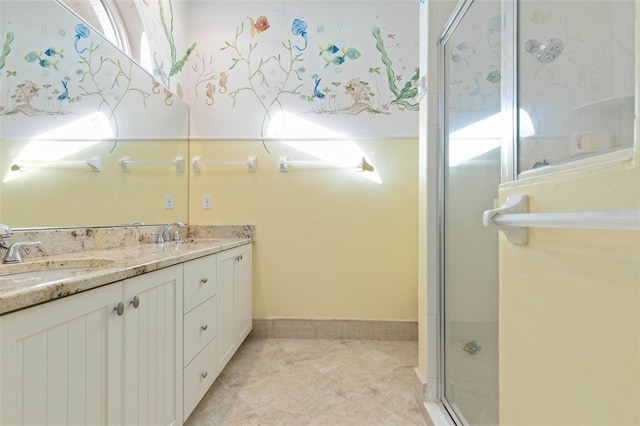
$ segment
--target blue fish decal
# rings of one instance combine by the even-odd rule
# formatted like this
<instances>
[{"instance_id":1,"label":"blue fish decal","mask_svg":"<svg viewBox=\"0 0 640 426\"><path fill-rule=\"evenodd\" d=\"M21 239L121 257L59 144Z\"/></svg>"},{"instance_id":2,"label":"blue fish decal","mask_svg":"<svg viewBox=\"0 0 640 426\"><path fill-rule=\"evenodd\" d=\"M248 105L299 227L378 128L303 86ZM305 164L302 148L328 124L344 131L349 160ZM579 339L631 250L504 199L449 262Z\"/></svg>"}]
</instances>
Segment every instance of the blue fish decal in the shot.
<instances>
[{"instance_id":1,"label":"blue fish decal","mask_svg":"<svg viewBox=\"0 0 640 426\"><path fill-rule=\"evenodd\" d=\"M89 36L90 32L89 28L85 25L81 23L76 25L75 29L76 33L75 37L74 46L77 53L83 53L89 49L85 48L81 50L79 50L78 45L78 41L82 38L86 38Z\"/></svg>"},{"instance_id":2,"label":"blue fish decal","mask_svg":"<svg viewBox=\"0 0 640 426\"><path fill-rule=\"evenodd\" d=\"M55 63L54 63L45 58L40 58L39 63L40 66L44 68L47 68L52 67L56 70L58 70L57 66L58 62L57 60Z\"/></svg>"},{"instance_id":3,"label":"blue fish decal","mask_svg":"<svg viewBox=\"0 0 640 426\"><path fill-rule=\"evenodd\" d=\"M343 56L337 56L331 60L330 60L325 59L326 63L325 67L326 69L329 65L333 65L337 66L343 64L345 61L345 57Z\"/></svg>"},{"instance_id":4,"label":"blue fish decal","mask_svg":"<svg viewBox=\"0 0 640 426\"><path fill-rule=\"evenodd\" d=\"M476 52L475 45L470 45L469 43L461 42L463 43L459 43L456 47L457 50L463 52L470 52L474 53Z\"/></svg>"},{"instance_id":5,"label":"blue fish decal","mask_svg":"<svg viewBox=\"0 0 640 426\"><path fill-rule=\"evenodd\" d=\"M34 62L38 62L40 59L40 55L34 51L30 52L23 58L28 62L32 63Z\"/></svg>"},{"instance_id":6,"label":"blue fish decal","mask_svg":"<svg viewBox=\"0 0 640 426\"><path fill-rule=\"evenodd\" d=\"M308 46L308 42L307 23L301 19L295 18L292 24L292 32L294 35L303 37L304 41L304 47L294 46L298 51L305 51Z\"/></svg>"},{"instance_id":7,"label":"blue fish decal","mask_svg":"<svg viewBox=\"0 0 640 426\"><path fill-rule=\"evenodd\" d=\"M32 63L37 63L44 68L49 68L51 67L58 71L57 65L59 61L53 62L45 58L42 58L37 52L33 51L27 54L24 58L27 62Z\"/></svg>"},{"instance_id":8,"label":"blue fish decal","mask_svg":"<svg viewBox=\"0 0 640 426\"><path fill-rule=\"evenodd\" d=\"M53 47L51 47L44 52L45 55L51 57L58 56L62 59L63 59L63 55L64 49L60 49L60 51L58 51Z\"/></svg>"},{"instance_id":9,"label":"blue fish decal","mask_svg":"<svg viewBox=\"0 0 640 426\"><path fill-rule=\"evenodd\" d=\"M63 80L61 82L63 86L64 92L60 95L58 96L58 100L62 101L62 100L70 98L69 97L68 85L67 81Z\"/></svg>"},{"instance_id":10,"label":"blue fish decal","mask_svg":"<svg viewBox=\"0 0 640 426\"><path fill-rule=\"evenodd\" d=\"M501 79L501 75L500 71L496 70L492 71L487 75L486 80L490 82L491 83L495 84L499 83Z\"/></svg>"},{"instance_id":11,"label":"blue fish decal","mask_svg":"<svg viewBox=\"0 0 640 426\"><path fill-rule=\"evenodd\" d=\"M361 53L357 50L353 48L348 48L344 54L345 57L353 60L358 59L361 55Z\"/></svg>"},{"instance_id":12,"label":"blue fish decal","mask_svg":"<svg viewBox=\"0 0 640 426\"><path fill-rule=\"evenodd\" d=\"M320 47L320 51L319 55L321 55L326 52L326 53L333 54L337 53L340 49L336 46L333 44L331 44L324 48L321 45Z\"/></svg>"},{"instance_id":13,"label":"blue fish decal","mask_svg":"<svg viewBox=\"0 0 640 426\"><path fill-rule=\"evenodd\" d=\"M468 58L467 58L459 54L457 54L451 53L450 56L451 61L458 64L465 63L466 65L470 65Z\"/></svg>"},{"instance_id":14,"label":"blue fish decal","mask_svg":"<svg viewBox=\"0 0 640 426\"><path fill-rule=\"evenodd\" d=\"M315 84L313 92L315 97L321 99L325 98L325 94L324 94L318 90L319 85L321 81L321 78L316 78L315 80Z\"/></svg>"}]
</instances>

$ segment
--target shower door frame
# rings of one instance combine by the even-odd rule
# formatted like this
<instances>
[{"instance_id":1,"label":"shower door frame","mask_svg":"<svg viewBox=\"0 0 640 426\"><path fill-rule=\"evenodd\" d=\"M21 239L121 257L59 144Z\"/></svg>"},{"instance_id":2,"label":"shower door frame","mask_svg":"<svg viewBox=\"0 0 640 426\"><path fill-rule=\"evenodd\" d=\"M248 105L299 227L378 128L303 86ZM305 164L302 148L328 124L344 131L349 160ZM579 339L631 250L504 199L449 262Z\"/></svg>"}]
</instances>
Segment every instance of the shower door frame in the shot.
<instances>
[{"instance_id":1,"label":"shower door frame","mask_svg":"<svg viewBox=\"0 0 640 426\"><path fill-rule=\"evenodd\" d=\"M444 289L445 279L445 210L446 172L449 158L447 146L448 138L447 100L446 89L447 54L445 46L470 8L477 0L459 0L444 28L438 40L438 114L439 118L438 147L438 205L437 209L438 231L437 235L438 259L438 299L439 309L437 331L438 352L437 369L437 395L440 402L455 425L467 425L459 416L446 398L445 391L445 293ZM511 118L505 124L502 135L501 154L501 184L516 180L517 140L518 118L515 112L517 83L515 75L517 57L514 53L517 42L515 30L515 20L517 16L517 0L501 0L502 35L501 40L501 109L503 116Z\"/></svg>"}]
</instances>

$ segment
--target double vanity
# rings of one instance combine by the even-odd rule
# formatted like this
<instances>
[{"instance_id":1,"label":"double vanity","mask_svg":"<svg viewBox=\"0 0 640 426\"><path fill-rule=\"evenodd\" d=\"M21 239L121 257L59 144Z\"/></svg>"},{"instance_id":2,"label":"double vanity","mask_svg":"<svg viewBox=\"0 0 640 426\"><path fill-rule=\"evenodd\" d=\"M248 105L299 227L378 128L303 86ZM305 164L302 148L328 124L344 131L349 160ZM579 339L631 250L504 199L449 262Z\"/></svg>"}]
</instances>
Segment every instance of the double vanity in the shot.
<instances>
[{"instance_id":1,"label":"double vanity","mask_svg":"<svg viewBox=\"0 0 640 426\"><path fill-rule=\"evenodd\" d=\"M253 227L187 226L171 237L178 240L157 243L158 227L145 226L125 228L86 228L52 230L14 235L17 241L41 240L41 245L26 246L23 262L0 265L0 424L128 424L181 425L189 415L252 329L252 253Z\"/></svg>"}]
</instances>

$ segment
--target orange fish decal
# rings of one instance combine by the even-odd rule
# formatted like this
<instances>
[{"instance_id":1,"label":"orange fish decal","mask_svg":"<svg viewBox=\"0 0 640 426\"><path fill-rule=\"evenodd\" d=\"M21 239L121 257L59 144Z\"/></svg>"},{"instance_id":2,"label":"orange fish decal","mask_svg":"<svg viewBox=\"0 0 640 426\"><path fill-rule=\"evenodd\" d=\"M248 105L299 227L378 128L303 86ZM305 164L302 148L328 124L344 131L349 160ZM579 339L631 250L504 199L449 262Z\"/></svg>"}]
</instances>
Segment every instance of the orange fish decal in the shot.
<instances>
[{"instance_id":1,"label":"orange fish decal","mask_svg":"<svg viewBox=\"0 0 640 426\"><path fill-rule=\"evenodd\" d=\"M251 28L251 32L252 36L256 36L255 35L267 30L270 26L270 25L266 17L267 16L259 16L255 22L251 17L246 17L249 21Z\"/></svg>"}]
</instances>

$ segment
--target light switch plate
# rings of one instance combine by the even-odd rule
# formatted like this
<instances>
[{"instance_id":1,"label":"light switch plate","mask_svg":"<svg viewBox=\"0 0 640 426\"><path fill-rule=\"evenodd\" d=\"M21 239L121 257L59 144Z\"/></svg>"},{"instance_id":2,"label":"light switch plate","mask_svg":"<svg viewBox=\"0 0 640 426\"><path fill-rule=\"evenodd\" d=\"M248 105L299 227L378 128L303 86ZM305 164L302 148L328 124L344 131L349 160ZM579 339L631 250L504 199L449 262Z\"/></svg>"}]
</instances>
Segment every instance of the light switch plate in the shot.
<instances>
[{"instance_id":1,"label":"light switch plate","mask_svg":"<svg viewBox=\"0 0 640 426\"><path fill-rule=\"evenodd\" d=\"M210 194L203 194L203 196L202 207L205 209L211 209L212 207L212 198Z\"/></svg>"},{"instance_id":2,"label":"light switch plate","mask_svg":"<svg viewBox=\"0 0 640 426\"><path fill-rule=\"evenodd\" d=\"M165 208L168 209L173 209L174 207L174 195L172 194L165 194Z\"/></svg>"}]
</instances>

